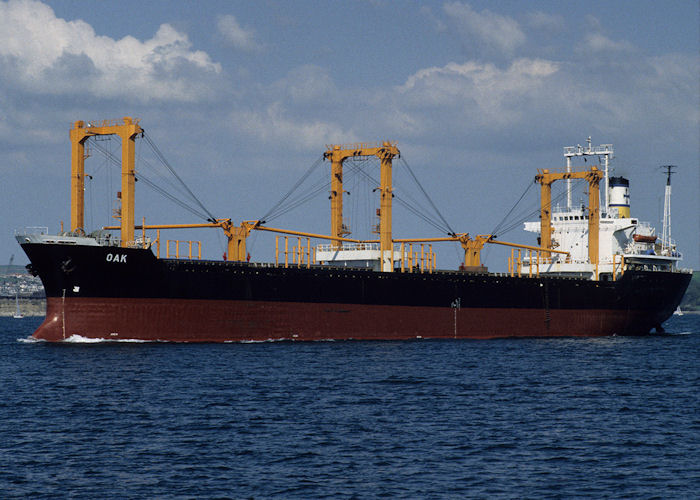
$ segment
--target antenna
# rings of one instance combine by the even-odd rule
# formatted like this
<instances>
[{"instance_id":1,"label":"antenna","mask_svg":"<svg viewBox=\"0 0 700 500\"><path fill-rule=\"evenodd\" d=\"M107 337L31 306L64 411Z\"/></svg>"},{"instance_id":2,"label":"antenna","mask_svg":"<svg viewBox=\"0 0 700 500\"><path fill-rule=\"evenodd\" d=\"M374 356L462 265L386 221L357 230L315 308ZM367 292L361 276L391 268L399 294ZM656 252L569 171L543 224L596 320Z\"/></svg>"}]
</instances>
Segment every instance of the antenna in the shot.
<instances>
[{"instance_id":1,"label":"antenna","mask_svg":"<svg viewBox=\"0 0 700 500\"><path fill-rule=\"evenodd\" d=\"M667 176L667 180L665 188L664 207L662 235L662 239L661 243L662 247L662 254L668 254L668 253L672 247L671 234L671 176L677 167L673 165L665 165L658 168L665 170L664 172Z\"/></svg>"},{"instance_id":2,"label":"antenna","mask_svg":"<svg viewBox=\"0 0 700 500\"><path fill-rule=\"evenodd\" d=\"M658 167L661 169L665 169L666 170L667 178L667 185L670 186L671 184L671 174L676 173L674 169L678 168L674 165L664 165L666 166L662 166Z\"/></svg>"},{"instance_id":3,"label":"antenna","mask_svg":"<svg viewBox=\"0 0 700 500\"><path fill-rule=\"evenodd\" d=\"M582 145L564 147L564 153L567 163L567 173L571 173L571 161L572 157L580 156L587 162L586 156L603 156L604 160L604 178L605 182L604 195L605 195L602 212L607 218L609 210L609 165L610 159L614 158L613 144L605 144L598 146L593 146L591 136L586 139L587 147L580 146ZM571 197L571 180L567 179L566 183L567 199L567 210L571 210L572 206Z\"/></svg>"}]
</instances>

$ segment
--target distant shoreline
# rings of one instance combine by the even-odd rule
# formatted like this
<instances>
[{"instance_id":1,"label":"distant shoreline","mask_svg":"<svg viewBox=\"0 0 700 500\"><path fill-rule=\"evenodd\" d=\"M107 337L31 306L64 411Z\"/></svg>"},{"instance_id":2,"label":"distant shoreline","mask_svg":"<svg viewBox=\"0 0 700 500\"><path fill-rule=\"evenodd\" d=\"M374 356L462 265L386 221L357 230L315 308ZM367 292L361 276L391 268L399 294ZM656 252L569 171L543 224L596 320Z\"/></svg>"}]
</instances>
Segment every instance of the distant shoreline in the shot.
<instances>
[{"instance_id":1,"label":"distant shoreline","mask_svg":"<svg viewBox=\"0 0 700 500\"><path fill-rule=\"evenodd\" d=\"M20 297L19 300L20 312L26 317L40 317L45 316L46 308L46 300L42 298L24 298ZM16 307L15 300L12 298L0 298L0 317L7 317L15 315Z\"/></svg>"}]
</instances>

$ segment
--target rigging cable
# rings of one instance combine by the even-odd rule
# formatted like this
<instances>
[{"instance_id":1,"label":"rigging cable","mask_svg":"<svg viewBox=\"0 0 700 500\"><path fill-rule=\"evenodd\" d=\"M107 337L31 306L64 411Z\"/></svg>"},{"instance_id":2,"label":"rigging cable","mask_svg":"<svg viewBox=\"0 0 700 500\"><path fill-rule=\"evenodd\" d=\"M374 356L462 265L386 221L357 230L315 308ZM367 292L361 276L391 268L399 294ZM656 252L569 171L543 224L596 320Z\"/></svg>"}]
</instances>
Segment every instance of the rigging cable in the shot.
<instances>
[{"instance_id":1,"label":"rigging cable","mask_svg":"<svg viewBox=\"0 0 700 500\"><path fill-rule=\"evenodd\" d=\"M417 185L439 217L445 225L448 230L449 230L448 235L453 236L456 234L452 229L435 204L424 189L413 172L411 168L404 158L401 156L400 160L407 169L411 175L413 179Z\"/></svg>"},{"instance_id":2,"label":"rigging cable","mask_svg":"<svg viewBox=\"0 0 700 500\"><path fill-rule=\"evenodd\" d=\"M513 212L529 191L535 183L531 182L528 182L527 186L517 201L503 218L490 233L492 235L497 235L499 230L505 223L508 218Z\"/></svg>"},{"instance_id":3,"label":"rigging cable","mask_svg":"<svg viewBox=\"0 0 700 500\"><path fill-rule=\"evenodd\" d=\"M304 204L315 197L319 193L329 188L330 182L325 182L325 183L313 185L308 192L303 193L289 201L287 204L281 207L275 212L261 220L265 222L275 219L283 215Z\"/></svg>"},{"instance_id":4,"label":"rigging cable","mask_svg":"<svg viewBox=\"0 0 700 500\"><path fill-rule=\"evenodd\" d=\"M147 167L157 176L159 181L161 181L180 195L184 198L189 197L186 191L182 189L182 186L178 184L173 182L171 177L162 174L157 168L153 166L148 162L146 158L139 156L138 155L137 160L142 167L138 171L139 174L143 174L144 170L143 167Z\"/></svg>"},{"instance_id":5,"label":"rigging cable","mask_svg":"<svg viewBox=\"0 0 700 500\"><path fill-rule=\"evenodd\" d=\"M264 216L259 219L262 223L275 219L305 203L329 186L331 182L327 181L311 186L308 191L290 200L290 196L307 180L325 158L321 156L314 162L294 185ZM422 209L419 203L409 197L420 209L415 208L400 196L394 195L397 201L408 210L439 231L444 232L453 237L455 233L422 186L406 161L402 160L414 181L430 204L442 223L435 220L426 215L427 210ZM349 165L351 173L360 174L377 185L379 184L377 180L365 171L364 166L369 159L358 162L354 161Z\"/></svg>"},{"instance_id":6,"label":"rigging cable","mask_svg":"<svg viewBox=\"0 0 700 500\"><path fill-rule=\"evenodd\" d=\"M356 194L352 197L351 210L351 214L349 220L349 227L356 226L356 239L368 239L371 237L359 237L373 232L372 213L372 205L369 194L372 188L365 178L361 177L360 173L369 162L369 158L365 157L351 157L349 164L348 174L343 183L347 183L348 179L352 179L352 183L351 192ZM369 226L364 226L360 221L369 221ZM343 216L345 224L345 212Z\"/></svg>"},{"instance_id":7,"label":"rigging cable","mask_svg":"<svg viewBox=\"0 0 700 500\"><path fill-rule=\"evenodd\" d=\"M541 206L521 216L516 220L510 223L504 229L502 227L507 217L521 201L534 183L530 183L528 187L514 206L509 212L504 219L491 234L493 234L496 239L496 229L500 235L506 234L520 226L527 221L539 215L541 211ZM563 199L566 195L566 191L563 191L552 199L546 207L551 209L552 205ZM574 189L576 189L584 184L579 180L575 180L574 185ZM491 247L488 248L482 258L484 262L488 257L489 251Z\"/></svg>"},{"instance_id":8,"label":"rigging cable","mask_svg":"<svg viewBox=\"0 0 700 500\"><path fill-rule=\"evenodd\" d=\"M159 186L149 179L143 173L139 171L137 177L140 181L141 180L155 191L188 211L194 215L203 219L208 220L206 215L188 204L184 201L178 198ZM117 166L121 165L120 159L116 157L116 155L110 151L95 143L93 144L94 148L101 152L107 159Z\"/></svg>"},{"instance_id":9,"label":"rigging cable","mask_svg":"<svg viewBox=\"0 0 700 500\"><path fill-rule=\"evenodd\" d=\"M432 219L425 215L425 210L422 211L412 206L399 195L395 195L395 200L405 208L428 224L432 226L441 232L446 232L450 235L450 227L445 228ZM359 172L374 183L374 185L380 184L377 180L364 170L360 170ZM415 200L411 200L417 205L420 205Z\"/></svg>"},{"instance_id":10,"label":"rigging cable","mask_svg":"<svg viewBox=\"0 0 700 500\"><path fill-rule=\"evenodd\" d=\"M541 207L538 208L522 216L515 221L511 223L504 229L500 230L500 234L504 234L509 232L521 225L523 223L539 214L541 210ZM551 199L550 203L546 207L551 209L554 204L562 200L566 195L566 190L558 195ZM584 184L578 180L573 186L581 186Z\"/></svg>"},{"instance_id":11,"label":"rigging cable","mask_svg":"<svg viewBox=\"0 0 700 500\"><path fill-rule=\"evenodd\" d=\"M428 224L442 232L446 229L442 227L433 220L425 215L425 210L422 211L417 209L409 204L404 199L397 195L394 195L398 203ZM362 170L359 172L376 185L380 183L377 180L364 170ZM415 203L418 204L415 200L411 200Z\"/></svg>"},{"instance_id":12,"label":"rigging cable","mask_svg":"<svg viewBox=\"0 0 700 500\"><path fill-rule=\"evenodd\" d=\"M209 222L216 223L216 219L213 214L211 214L201 202L187 186L167 161L163 155L155 144L145 132L142 133L143 137L163 164L181 184L191 197L207 215Z\"/></svg>"},{"instance_id":13,"label":"rigging cable","mask_svg":"<svg viewBox=\"0 0 700 500\"><path fill-rule=\"evenodd\" d=\"M268 219L272 219L278 217L284 213L288 212L291 208L285 207L281 208L282 205L291 195L311 174L321 163L323 159L322 155L312 164L297 182L263 217L258 219L261 223L265 223ZM293 206L298 206L298 203Z\"/></svg>"}]
</instances>

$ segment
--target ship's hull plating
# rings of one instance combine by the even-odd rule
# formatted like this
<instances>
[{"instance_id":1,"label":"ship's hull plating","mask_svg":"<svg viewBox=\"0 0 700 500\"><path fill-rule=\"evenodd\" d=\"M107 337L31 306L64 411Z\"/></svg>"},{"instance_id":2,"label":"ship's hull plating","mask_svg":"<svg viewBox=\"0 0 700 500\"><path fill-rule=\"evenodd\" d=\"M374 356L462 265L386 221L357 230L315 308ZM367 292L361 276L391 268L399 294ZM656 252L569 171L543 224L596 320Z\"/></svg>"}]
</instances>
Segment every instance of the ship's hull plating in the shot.
<instances>
[{"instance_id":1,"label":"ship's hull plating","mask_svg":"<svg viewBox=\"0 0 700 500\"><path fill-rule=\"evenodd\" d=\"M108 247L26 243L22 245L32 263L33 270L42 278L47 295L47 317L33 336L55 342L77 335L89 338L158 340L190 342L442 338L469 338L624 335L647 333L668 318L678 305L690 279L690 274L663 272L628 272L615 282L557 278L514 277L453 272L423 273L379 273L363 270L323 268L286 268L242 263L158 259L148 250Z\"/></svg>"}]
</instances>

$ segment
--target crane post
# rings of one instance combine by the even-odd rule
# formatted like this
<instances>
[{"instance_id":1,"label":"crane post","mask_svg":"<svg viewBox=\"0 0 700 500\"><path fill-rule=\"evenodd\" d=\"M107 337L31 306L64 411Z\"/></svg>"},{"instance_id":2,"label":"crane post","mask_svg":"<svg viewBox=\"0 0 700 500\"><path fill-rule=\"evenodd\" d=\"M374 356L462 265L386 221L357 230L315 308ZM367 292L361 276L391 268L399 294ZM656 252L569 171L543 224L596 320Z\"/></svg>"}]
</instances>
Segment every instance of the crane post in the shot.
<instances>
[{"instance_id":1,"label":"crane post","mask_svg":"<svg viewBox=\"0 0 700 500\"><path fill-rule=\"evenodd\" d=\"M589 198L588 202L589 216L588 244L589 258L590 263L597 266L599 259L599 239L600 217L600 209L599 186L602 176L602 172L595 167L592 167L587 176L587 180L589 184Z\"/></svg>"},{"instance_id":2,"label":"crane post","mask_svg":"<svg viewBox=\"0 0 700 500\"><path fill-rule=\"evenodd\" d=\"M105 120L94 124L76 120L70 134L72 156L71 171L71 231L84 229L84 163L85 157L84 144L87 139L92 136L119 135L122 144L121 173L122 211L121 216L121 238L123 247L129 246L134 241L135 213L135 136L144 131L138 124L138 120L134 120L130 117L125 117L121 120Z\"/></svg>"},{"instance_id":3,"label":"crane post","mask_svg":"<svg viewBox=\"0 0 700 500\"><path fill-rule=\"evenodd\" d=\"M228 260L235 261L245 261L247 257L246 241L251 231L255 227L255 223L251 223L247 221L240 223L242 224L238 227L233 226L230 219L218 220L218 225L223 229L228 241L227 248Z\"/></svg>"},{"instance_id":4,"label":"crane post","mask_svg":"<svg viewBox=\"0 0 700 500\"><path fill-rule=\"evenodd\" d=\"M376 154L380 159L380 174L381 178L380 195L380 242L381 270L385 272L393 272L392 211L393 188L392 185L392 160L398 153L397 148L388 142L384 142L381 150Z\"/></svg>"},{"instance_id":5,"label":"crane post","mask_svg":"<svg viewBox=\"0 0 700 500\"><path fill-rule=\"evenodd\" d=\"M134 239L135 213L135 136L143 130L135 123L133 123L131 117L123 117L123 124L117 127L117 134L120 137L122 145L122 170L121 174L122 196L121 231L122 246L128 246Z\"/></svg>"},{"instance_id":6,"label":"crane post","mask_svg":"<svg viewBox=\"0 0 700 500\"><path fill-rule=\"evenodd\" d=\"M349 156L343 151L339 145L334 145L325 153L324 157L331 159L331 190L330 194L331 204L331 235L338 237L344 236L343 219L343 161ZM342 244L340 240L333 240L331 244L336 249L340 248Z\"/></svg>"},{"instance_id":7,"label":"crane post","mask_svg":"<svg viewBox=\"0 0 700 500\"><path fill-rule=\"evenodd\" d=\"M464 264L465 268L481 267L480 257L480 253L486 243L490 241L493 235L478 235L472 240L467 233L459 237L459 241L465 253L464 260Z\"/></svg>"},{"instance_id":8,"label":"crane post","mask_svg":"<svg viewBox=\"0 0 700 500\"><path fill-rule=\"evenodd\" d=\"M552 245L551 236L552 232L551 219L551 185L554 180L549 173L549 170L545 169L535 177L536 181L541 184L541 203L540 216L541 220L540 241L540 246L547 249L551 249ZM546 256L552 255L547 253Z\"/></svg>"},{"instance_id":9,"label":"crane post","mask_svg":"<svg viewBox=\"0 0 700 500\"><path fill-rule=\"evenodd\" d=\"M69 135L71 143L71 231L84 230L84 167L85 153L84 142L89 136L84 133L83 129L84 125L84 121L75 121L74 128L70 130Z\"/></svg>"}]
</instances>

